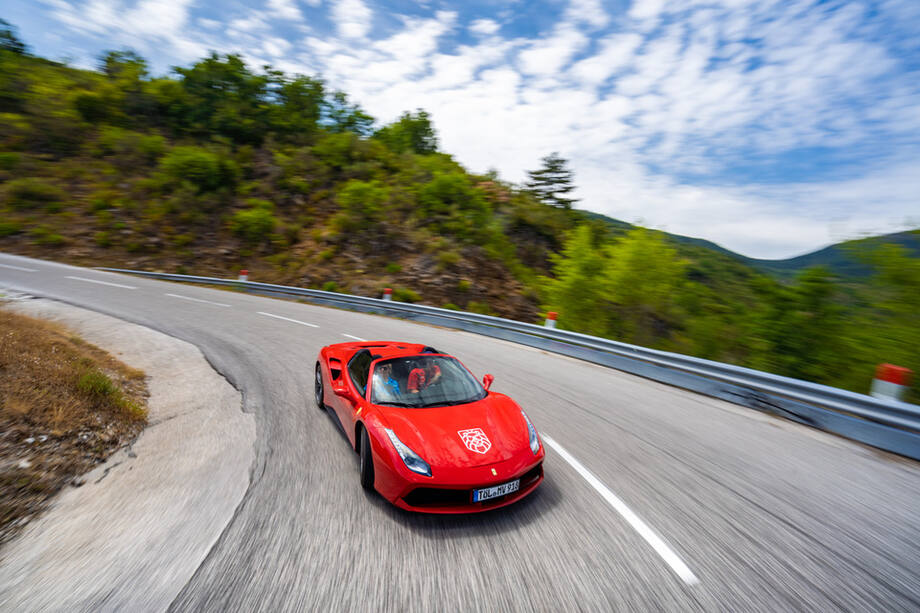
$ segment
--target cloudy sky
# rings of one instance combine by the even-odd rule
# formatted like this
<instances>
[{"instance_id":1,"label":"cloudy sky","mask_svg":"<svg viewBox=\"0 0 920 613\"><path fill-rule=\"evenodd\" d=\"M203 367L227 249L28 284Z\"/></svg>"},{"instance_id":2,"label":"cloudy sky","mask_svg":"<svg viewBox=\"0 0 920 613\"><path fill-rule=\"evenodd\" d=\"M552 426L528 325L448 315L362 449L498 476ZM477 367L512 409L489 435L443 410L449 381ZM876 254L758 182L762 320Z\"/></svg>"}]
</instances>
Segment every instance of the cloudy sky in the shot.
<instances>
[{"instance_id":1,"label":"cloudy sky","mask_svg":"<svg viewBox=\"0 0 920 613\"><path fill-rule=\"evenodd\" d=\"M799 0L466 0L461 2L341 0L5 0L0 15L19 27L21 36L37 54L91 68L102 50L129 47L144 55L158 74L191 62L211 51L242 53L253 65L271 64L290 73L319 74L332 86L346 91L382 123L418 106L431 112L444 149L476 173L496 168L504 179L519 183L552 150L572 160L581 207L672 232L706 238L752 257L778 258L796 255L847 238L920 226L920 0L855 0L847 2Z\"/></svg>"}]
</instances>

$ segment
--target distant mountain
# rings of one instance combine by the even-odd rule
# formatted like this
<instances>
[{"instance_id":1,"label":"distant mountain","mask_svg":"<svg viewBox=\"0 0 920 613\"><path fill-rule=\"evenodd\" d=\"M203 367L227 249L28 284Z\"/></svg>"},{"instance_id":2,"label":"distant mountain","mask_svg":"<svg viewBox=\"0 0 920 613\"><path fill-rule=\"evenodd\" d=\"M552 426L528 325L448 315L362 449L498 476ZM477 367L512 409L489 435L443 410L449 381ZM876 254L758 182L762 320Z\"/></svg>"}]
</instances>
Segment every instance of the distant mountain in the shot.
<instances>
[{"instance_id":1,"label":"distant mountain","mask_svg":"<svg viewBox=\"0 0 920 613\"><path fill-rule=\"evenodd\" d=\"M883 244L895 244L903 246L915 257L920 257L920 229L838 243L804 255L781 260L768 260L740 257L750 265L776 277L783 278L790 278L803 269L822 265L841 278L862 279L871 275L873 270L860 259L860 255Z\"/></svg>"},{"instance_id":2,"label":"distant mountain","mask_svg":"<svg viewBox=\"0 0 920 613\"><path fill-rule=\"evenodd\" d=\"M734 252L708 240L669 233L663 233L676 243L708 249L733 258L764 273L783 280L790 279L803 270L811 267L822 266L839 277L846 279L864 279L872 274L872 269L860 259L861 254L883 244L896 244L905 247L914 257L920 257L920 229L842 242L797 257L773 260L752 258ZM584 211L586 217L604 222L615 232L625 232L634 227L632 224L596 213Z\"/></svg>"}]
</instances>

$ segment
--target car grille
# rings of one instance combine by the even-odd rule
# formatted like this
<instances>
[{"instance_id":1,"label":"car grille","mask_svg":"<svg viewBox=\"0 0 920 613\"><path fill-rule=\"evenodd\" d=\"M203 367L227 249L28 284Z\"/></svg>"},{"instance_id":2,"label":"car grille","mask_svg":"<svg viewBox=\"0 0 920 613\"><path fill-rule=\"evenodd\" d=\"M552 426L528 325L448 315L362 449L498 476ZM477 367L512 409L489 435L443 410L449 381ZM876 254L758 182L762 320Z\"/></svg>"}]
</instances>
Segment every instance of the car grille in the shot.
<instances>
[{"instance_id":1,"label":"car grille","mask_svg":"<svg viewBox=\"0 0 920 613\"><path fill-rule=\"evenodd\" d=\"M413 490L402 499L411 507L444 507L472 505L472 489L449 489L421 487ZM519 491L509 494L513 496L526 489L543 476L542 462L520 477L520 486ZM503 502L508 496L501 496L478 503L484 507Z\"/></svg>"}]
</instances>

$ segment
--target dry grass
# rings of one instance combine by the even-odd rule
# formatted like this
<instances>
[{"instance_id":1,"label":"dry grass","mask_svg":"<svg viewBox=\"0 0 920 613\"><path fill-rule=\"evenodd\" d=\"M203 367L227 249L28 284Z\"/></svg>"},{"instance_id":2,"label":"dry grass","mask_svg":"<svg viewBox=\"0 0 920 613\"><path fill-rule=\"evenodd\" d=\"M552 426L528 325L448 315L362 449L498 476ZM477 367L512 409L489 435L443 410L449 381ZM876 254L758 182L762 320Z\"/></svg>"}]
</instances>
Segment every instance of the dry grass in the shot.
<instances>
[{"instance_id":1,"label":"dry grass","mask_svg":"<svg viewBox=\"0 0 920 613\"><path fill-rule=\"evenodd\" d=\"M0 308L0 542L41 509L61 486L101 462L117 448L132 441L146 422L146 389L144 373L123 364L102 350L84 341L60 325L19 315Z\"/></svg>"}]
</instances>

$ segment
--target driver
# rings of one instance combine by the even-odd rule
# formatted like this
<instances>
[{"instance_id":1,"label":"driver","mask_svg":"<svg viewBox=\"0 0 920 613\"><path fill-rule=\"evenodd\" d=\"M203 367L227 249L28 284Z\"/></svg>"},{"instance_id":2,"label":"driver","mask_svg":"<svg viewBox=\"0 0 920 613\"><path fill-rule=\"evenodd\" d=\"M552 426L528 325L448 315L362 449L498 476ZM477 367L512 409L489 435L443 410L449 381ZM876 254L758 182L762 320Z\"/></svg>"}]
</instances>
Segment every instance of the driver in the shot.
<instances>
[{"instance_id":1,"label":"driver","mask_svg":"<svg viewBox=\"0 0 920 613\"><path fill-rule=\"evenodd\" d=\"M407 382L407 391L414 394L436 383L442 376L440 367L429 358L423 358L419 363L419 367L414 368L409 374Z\"/></svg>"},{"instance_id":2,"label":"driver","mask_svg":"<svg viewBox=\"0 0 920 613\"><path fill-rule=\"evenodd\" d=\"M386 362L378 365L375 369L375 378L379 377L378 381L382 382L393 397L398 397L400 394L400 387L399 383L392 375L392 363Z\"/></svg>"}]
</instances>

